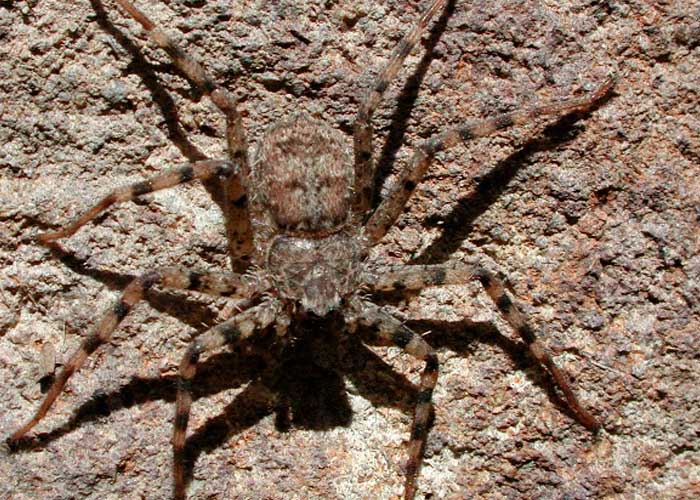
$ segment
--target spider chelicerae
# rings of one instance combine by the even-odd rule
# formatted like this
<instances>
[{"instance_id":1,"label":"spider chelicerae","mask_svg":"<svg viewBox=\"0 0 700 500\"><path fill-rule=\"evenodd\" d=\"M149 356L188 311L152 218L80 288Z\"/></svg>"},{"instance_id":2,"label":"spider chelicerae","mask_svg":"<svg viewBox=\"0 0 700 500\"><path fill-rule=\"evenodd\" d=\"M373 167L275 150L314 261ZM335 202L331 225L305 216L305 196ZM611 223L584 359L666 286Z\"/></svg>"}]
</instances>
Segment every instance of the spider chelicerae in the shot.
<instances>
[{"instance_id":1,"label":"spider chelicerae","mask_svg":"<svg viewBox=\"0 0 700 500\"><path fill-rule=\"evenodd\" d=\"M410 437L403 499L413 500L431 415L431 397L438 378L438 356L433 348L389 312L366 299L375 291L414 291L431 286L459 284L478 279L510 325L516 330L536 360L550 373L579 422L592 431L600 425L578 402L566 374L556 366L547 348L539 341L520 309L507 292L501 279L474 259L468 263L456 262L434 265L378 265L368 260L369 250L380 241L400 215L437 153L464 142L542 116L590 110L613 87L610 78L590 94L461 124L440 133L421 144L383 200L373 208L375 169L372 152L372 117L385 92L436 13L443 10L447 0L434 0L402 39L361 104L354 124L353 147L341 132L302 112L283 120L267 130L250 162L247 141L235 97L217 85L203 68L128 0L115 0L171 58L174 64L225 116L229 159L221 160L205 159L166 171L147 180L115 190L64 228L37 237L43 244L69 236L112 205L193 180L221 179L225 187L225 214L229 249L236 272L198 272L177 266L149 272L132 281L56 377L35 415L8 439L14 446L44 417L68 380L94 351L110 340L114 329L151 287L187 290L240 299L239 311L193 340L180 363L173 437L175 498L186 497L185 440L192 399L191 385L200 357L223 346L239 344L271 326L283 337L292 321L309 316L342 315L351 332L360 324L372 341L395 346L425 363L420 379Z\"/></svg>"}]
</instances>

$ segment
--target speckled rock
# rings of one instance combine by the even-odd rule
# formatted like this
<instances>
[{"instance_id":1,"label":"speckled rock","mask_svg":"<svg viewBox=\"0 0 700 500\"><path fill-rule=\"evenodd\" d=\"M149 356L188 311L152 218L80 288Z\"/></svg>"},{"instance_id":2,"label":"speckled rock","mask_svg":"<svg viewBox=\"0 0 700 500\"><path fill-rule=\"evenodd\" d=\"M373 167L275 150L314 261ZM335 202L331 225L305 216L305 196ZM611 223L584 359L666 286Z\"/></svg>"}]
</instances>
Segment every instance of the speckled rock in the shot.
<instances>
[{"instance_id":1,"label":"speckled rock","mask_svg":"<svg viewBox=\"0 0 700 500\"><path fill-rule=\"evenodd\" d=\"M456 1L425 38L376 114L376 152L385 188L420 140L461 121L586 91L614 71L619 77L614 93L588 116L545 119L441 154L396 227L372 254L382 262L435 263L479 252L501 269L560 364L573 375L580 398L605 425L596 437L572 419L546 375L536 366L476 283L426 291L387 303L438 349L443 368L435 395L436 414L419 483L419 499L495 499L700 498L700 8L692 2ZM224 156L223 119L109 1L47 2L17 0L0 3L0 433L6 437L37 409L53 358L61 365L131 276L153 267L176 264L208 269L228 266L221 215L209 191L197 184L153 194L142 203L118 206L62 243L65 253L53 254L32 242L31 235L64 223L111 188L179 164L202 153L215 158ZM197 378L189 445L193 464L192 499L391 499L400 495L415 383L421 366L393 349L365 348L352 336L320 331L299 342L289 357L262 356L256 348L207 357ZM190 339L227 313L227 303L183 294L154 293L123 322L110 345L103 347L72 380L42 423L32 449L0 457L0 497L11 499L167 499L171 488L171 431L176 367ZM253 143L267 126L300 108L321 117L350 136L354 114L379 68L426 1L221 1L137 2L210 69L217 81L237 95Z\"/></svg>"}]
</instances>

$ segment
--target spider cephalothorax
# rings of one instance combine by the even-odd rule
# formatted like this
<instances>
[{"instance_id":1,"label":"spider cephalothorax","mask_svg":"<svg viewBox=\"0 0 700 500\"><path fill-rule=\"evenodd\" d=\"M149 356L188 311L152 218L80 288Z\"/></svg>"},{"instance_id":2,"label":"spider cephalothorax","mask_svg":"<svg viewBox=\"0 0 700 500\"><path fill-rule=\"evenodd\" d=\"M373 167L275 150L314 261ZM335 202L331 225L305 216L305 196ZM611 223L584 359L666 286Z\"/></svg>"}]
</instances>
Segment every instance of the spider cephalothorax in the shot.
<instances>
[{"instance_id":1,"label":"spider cephalothorax","mask_svg":"<svg viewBox=\"0 0 700 500\"><path fill-rule=\"evenodd\" d=\"M360 260L365 250L360 242L359 232L342 231L319 238L297 237L280 235L273 238L267 256L267 270L280 295L285 298L299 301L303 309L323 316L339 307L342 299L358 289L359 282Z\"/></svg>"},{"instance_id":2,"label":"spider cephalothorax","mask_svg":"<svg viewBox=\"0 0 700 500\"><path fill-rule=\"evenodd\" d=\"M372 207L375 170L372 154L372 115L403 62L424 33L431 18L444 7L446 0L433 0L413 28L403 38L359 107L352 141L328 125L300 112L270 128L261 140L253 162L249 164L247 142L236 99L215 83L199 63L190 57L128 0L116 0L148 33L153 41L169 54L177 68L214 103L225 116L229 160L200 160L126 187L115 190L65 228L38 236L43 243L69 236L113 204L192 180L219 178L225 184L227 233L232 264L243 273L220 271L201 272L178 267L149 271L129 284L120 297L65 365L33 418L8 439L14 446L42 419L71 376L97 348L109 341L115 328L151 286L190 290L240 299L241 310L222 323L211 328L192 341L180 364L173 438L174 460L174 497L185 498L187 479L184 464L185 439L192 399L190 386L200 357L224 345L240 343L273 325L282 336L298 314L311 313L316 316L342 315L351 333L359 323L374 340L398 347L426 364L421 376L409 444L404 499L411 500L416 492L416 479L429 426L432 392L437 382L438 358L433 348L384 308L370 302L372 292L417 290L431 285L461 284L477 278L511 326L516 330L535 358L549 371L578 420L589 429L596 429L599 423L579 404L564 373L560 371L497 276L485 269L476 257L471 263L454 262L431 265L378 265L368 259L369 249L379 242L400 215L437 152L479 136L542 116L591 109L613 85L609 80L588 95L464 123L440 133L420 146L377 208Z\"/></svg>"}]
</instances>

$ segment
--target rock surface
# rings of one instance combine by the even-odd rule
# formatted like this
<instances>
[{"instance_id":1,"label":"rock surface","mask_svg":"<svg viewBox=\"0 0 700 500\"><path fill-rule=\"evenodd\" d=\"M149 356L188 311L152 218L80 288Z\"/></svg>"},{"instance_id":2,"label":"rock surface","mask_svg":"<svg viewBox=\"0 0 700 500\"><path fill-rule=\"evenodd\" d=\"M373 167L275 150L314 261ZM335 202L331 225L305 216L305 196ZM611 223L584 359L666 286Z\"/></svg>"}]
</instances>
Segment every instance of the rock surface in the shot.
<instances>
[{"instance_id":1,"label":"rock surface","mask_svg":"<svg viewBox=\"0 0 700 500\"><path fill-rule=\"evenodd\" d=\"M376 151L386 189L419 141L458 122L590 90L613 71L619 78L613 94L587 116L546 119L453 149L439 158L403 216L372 256L382 262L434 263L480 253L499 265L559 363L573 375L579 397L605 425L597 437L577 423L562 404L549 378L535 365L477 284L429 289L410 297L390 298L388 305L439 349L442 370L435 398L436 414L419 483L419 498L591 499L596 498L698 498L700 489L700 8L688 2L457 1L452 4L410 59L376 115ZM144 203L118 206L62 243L65 253L53 254L30 240L33 235L66 222L112 188L180 164L199 153L224 157L223 120L110 1L43 2L11 0L0 4L0 435L7 436L34 412L42 398L40 381L69 355L129 278L154 267L177 264L208 269L228 266L221 213L199 183L150 195ZM194 463L190 499L388 499L400 496L415 381L422 366L393 349L365 348L352 337L321 334L299 342L293 355L276 366L254 351L216 354L201 363L188 443ZM154 293L123 322L111 343L92 357L37 428L32 449L0 457L0 497L15 499L166 499L171 488L171 422L174 412L174 373L189 340L227 313L226 303L182 294ZM300 108L318 115L350 136L354 115L376 72L427 1L283 1L274 2L181 0L137 3L209 68L216 80L238 96L251 143L271 124ZM272 372L281 396L274 400L267 383Z\"/></svg>"}]
</instances>

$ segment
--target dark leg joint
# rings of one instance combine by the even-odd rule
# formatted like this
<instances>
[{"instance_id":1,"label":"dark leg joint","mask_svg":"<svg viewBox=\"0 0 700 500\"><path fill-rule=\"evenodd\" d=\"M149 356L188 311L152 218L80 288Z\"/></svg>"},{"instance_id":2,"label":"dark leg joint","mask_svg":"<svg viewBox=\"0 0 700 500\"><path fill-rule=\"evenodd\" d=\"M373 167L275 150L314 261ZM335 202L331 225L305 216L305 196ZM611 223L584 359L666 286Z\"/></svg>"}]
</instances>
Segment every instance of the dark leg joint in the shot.
<instances>
[{"instance_id":1,"label":"dark leg joint","mask_svg":"<svg viewBox=\"0 0 700 500\"><path fill-rule=\"evenodd\" d=\"M399 291L404 290L406 287L406 285L400 281L396 280L398 281L394 281L391 286L392 286L393 289Z\"/></svg>"},{"instance_id":2,"label":"dark leg joint","mask_svg":"<svg viewBox=\"0 0 700 500\"><path fill-rule=\"evenodd\" d=\"M154 271L146 273L142 276L141 280L143 289L147 290L153 287L157 283L161 280L160 274Z\"/></svg>"},{"instance_id":3,"label":"dark leg joint","mask_svg":"<svg viewBox=\"0 0 700 500\"><path fill-rule=\"evenodd\" d=\"M202 351L202 346L197 342L193 342L188 349L186 354L188 362L191 364L196 364L198 361Z\"/></svg>"},{"instance_id":4,"label":"dark leg joint","mask_svg":"<svg viewBox=\"0 0 700 500\"><path fill-rule=\"evenodd\" d=\"M121 321L128 313L130 309L130 308L129 304L128 304L122 300L121 300L115 305L114 310L114 312L116 316L118 321Z\"/></svg>"},{"instance_id":5,"label":"dark leg joint","mask_svg":"<svg viewBox=\"0 0 700 500\"><path fill-rule=\"evenodd\" d=\"M474 136L472 132L469 127L465 127L458 130L459 135L463 142L464 141L468 141L474 138Z\"/></svg>"},{"instance_id":6,"label":"dark leg joint","mask_svg":"<svg viewBox=\"0 0 700 500\"><path fill-rule=\"evenodd\" d=\"M417 401L416 401L418 405L426 404L430 404L432 400L432 389L426 389L419 391L417 395Z\"/></svg>"},{"instance_id":7,"label":"dark leg joint","mask_svg":"<svg viewBox=\"0 0 700 500\"><path fill-rule=\"evenodd\" d=\"M414 334L412 332L404 330L400 330L392 333L392 343L401 348L405 348L408 344L412 338Z\"/></svg>"},{"instance_id":8,"label":"dark leg joint","mask_svg":"<svg viewBox=\"0 0 700 500\"><path fill-rule=\"evenodd\" d=\"M186 379L182 377L178 377L177 380L177 389L181 391L190 392L191 392L192 388L192 381L188 379Z\"/></svg>"},{"instance_id":9,"label":"dark leg joint","mask_svg":"<svg viewBox=\"0 0 700 500\"><path fill-rule=\"evenodd\" d=\"M143 195L149 193L153 191L153 187L150 181L143 181L133 185L132 190L132 196L138 196Z\"/></svg>"},{"instance_id":10,"label":"dark leg joint","mask_svg":"<svg viewBox=\"0 0 700 500\"><path fill-rule=\"evenodd\" d=\"M184 448L175 448L174 451L174 461L177 463L184 463L186 458L186 456Z\"/></svg>"},{"instance_id":11,"label":"dark leg joint","mask_svg":"<svg viewBox=\"0 0 700 500\"><path fill-rule=\"evenodd\" d=\"M174 424L176 428L181 429L186 429L189 419L189 413L177 413L175 417L175 419Z\"/></svg>"},{"instance_id":12,"label":"dark leg joint","mask_svg":"<svg viewBox=\"0 0 700 500\"><path fill-rule=\"evenodd\" d=\"M412 44L409 44L406 39L402 39L397 48L398 54L400 58L405 58L410 52L412 48Z\"/></svg>"},{"instance_id":13,"label":"dark leg joint","mask_svg":"<svg viewBox=\"0 0 700 500\"><path fill-rule=\"evenodd\" d=\"M496 128L500 129L509 127L514 124L512 116L508 114L500 116L496 119L495 124Z\"/></svg>"},{"instance_id":14,"label":"dark leg joint","mask_svg":"<svg viewBox=\"0 0 700 500\"><path fill-rule=\"evenodd\" d=\"M102 343L102 341L98 335L92 335L84 341L82 348L88 355L93 353Z\"/></svg>"},{"instance_id":15,"label":"dark leg joint","mask_svg":"<svg viewBox=\"0 0 700 500\"><path fill-rule=\"evenodd\" d=\"M186 166L181 169L179 173L180 175L180 182L183 183L191 181L194 177L194 171L192 167L190 166Z\"/></svg>"},{"instance_id":16,"label":"dark leg joint","mask_svg":"<svg viewBox=\"0 0 700 500\"><path fill-rule=\"evenodd\" d=\"M201 288L202 282L201 283L202 274L197 272L190 272L189 275L189 283L187 288L191 290L197 290Z\"/></svg>"},{"instance_id":17,"label":"dark leg joint","mask_svg":"<svg viewBox=\"0 0 700 500\"><path fill-rule=\"evenodd\" d=\"M510 311L513 306L513 304L511 300L507 295L506 293L502 293L500 297L499 296L496 302L497 307L503 311Z\"/></svg>"},{"instance_id":18,"label":"dark leg joint","mask_svg":"<svg viewBox=\"0 0 700 500\"><path fill-rule=\"evenodd\" d=\"M14 453L18 451L21 447L22 442L22 438L18 439L13 439L9 436L5 441L10 453Z\"/></svg>"},{"instance_id":19,"label":"dark leg joint","mask_svg":"<svg viewBox=\"0 0 700 500\"><path fill-rule=\"evenodd\" d=\"M412 429L410 439L415 441L420 439L424 436L426 432L426 428L425 424L421 423L416 423Z\"/></svg>"},{"instance_id":20,"label":"dark leg joint","mask_svg":"<svg viewBox=\"0 0 700 500\"><path fill-rule=\"evenodd\" d=\"M433 284L438 285L443 284L445 281L446 277L446 273L444 269L440 268L436 270L435 270L433 274Z\"/></svg>"},{"instance_id":21,"label":"dark leg joint","mask_svg":"<svg viewBox=\"0 0 700 500\"><path fill-rule=\"evenodd\" d=\"M437 153L444 149L444 144L439 137L435 137L426 141L421 148L427 157L433 157Z\"/></svg>"},{"instance_id":22,"label":"dark leg joint","mask_svg":"<svg viewBox=\"0 0 700 500\"><path fill-rule=\"evenodd\" d=\"M237 199L233 200L232 199L232 203L235 207L239 208L242 208L246 206L248 201L246 195L243 195Z\"/></svg>"},{"instance_id":23,"label":"dark leg joint","mask_svg":"<svg viewBox=\"0 0 700 500\"><path fill-rule=\"evenodd\" d=\"M489 288L490 287L492 283L492 279L490 273L483 269L479 269L475 274L475 276L485 288Z\"/></svg>"},{"instance_id":24,"label":"dark leg joint","mask_svg":"<svg viewBox=\"0 0 700 500\"><path fill-rule=\"evenodd\" d=\"M229 163L224 163L216 168L216 175L219 176L226 177L232 174L233 172L233 168L231 164Z\"/></svg>"},{"instance_id":25,"label":"dark leg joint","mask_svg":"<svg viewBox=\"0 0 700 500\"><path fill-rule=\"evenodd\" d=\"M523 324L518 330L518 332L521 337L528 345L534 343L536 339L535 335L531 328L528 324Z\"/></svg>"},{"instance_id":26,"label":"dark leg joint","mask_svg":"<svg viewBox=\"0 0 700 500\"><path fill-rule=\"evenodd\" d=\"M438 371L439 365L438 356L434 353L430 353L426 358L426 363L425 370L428 372L434 372Z\"/></svg>"},{"instance_id":27,"label":"dark leg joint","mask_svg":"<svg viewBox=\"0 0 700 500\"><path fill-rule=\"evenodd\" d=\"M216 89L217 87L215 83L209 78L208 77L203 80L202 85L204 91L207 95L211 95Z\"/></svg>"},{"instance_id":28,"label":"dark leg joint","mask_svg":"<svg viewBox=\"0 0 700 500\"><path fill-rule=\"evenodd\" d=\"M222 325L220 328L220 332L223 334L227 341L227 342L231 343L239 339L240 335L240 331L237 325Z\"/></svg>"},{"instance_id":29,"label":"dark leg joint","mask_svg":"<svg viewBox=\"0 0 700 500\"><path fill-rule=\"evenodd\" d=\"M361 127L366 130L368 126L363 122L366 122L370 119L366 110L360 109L357 114L356 123L362 123ZM358 125L357 128L360 128Z\"/></svg>"}]
</instances>

